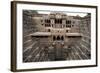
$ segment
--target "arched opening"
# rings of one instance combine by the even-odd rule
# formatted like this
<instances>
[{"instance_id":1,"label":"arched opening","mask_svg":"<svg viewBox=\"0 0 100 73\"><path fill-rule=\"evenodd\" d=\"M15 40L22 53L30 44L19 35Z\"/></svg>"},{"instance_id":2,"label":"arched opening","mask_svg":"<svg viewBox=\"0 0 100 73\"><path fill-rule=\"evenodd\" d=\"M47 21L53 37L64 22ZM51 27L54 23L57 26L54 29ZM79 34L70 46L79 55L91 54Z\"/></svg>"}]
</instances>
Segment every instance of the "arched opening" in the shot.
<instances>
[{"instance_id":1,"label":"arched opening","mask_svg":"<svg viewBox=\"0 0 100 73\"><path fill-rule=\"evenodd\" d=\"M56 40L56 38L57 37L53 36L53 40Z\"/></svg>"},{"instance_id":2,"label":"arched opening","mask_svg":"<svg viewBox=\"0 0 100 73\"><path fill-rule=\"evenodd\" d=\"M61 40L64 40L64 38L65 37L61 36Z\"/></svg>"},{"instance_id":3,"label":"arched opening","mask_svg":"<svg viewBox=\"0 0 100 73\"><path fill-rule=\"evenodd\" d=\"M69 32L67 29L66 32Z\"/></svg>"},{"instance_id":4,"label":"arched opening","mask_svg":"<svg viewBox=\"0 0 100 73\"><path fill-rule=\"evenodd\" d=\"M50 29L48 29L48 32L50 32Z\"/></svg>"},{"instance_id":5,"label":"arched opening","mask_svg":"<svg viewBox=\"0 0 100 73\"><path fill-rule=\"evenodd\" d=\"M60 40L60 36L57 36L57 40Z\"/></svg>"}]
</instances>

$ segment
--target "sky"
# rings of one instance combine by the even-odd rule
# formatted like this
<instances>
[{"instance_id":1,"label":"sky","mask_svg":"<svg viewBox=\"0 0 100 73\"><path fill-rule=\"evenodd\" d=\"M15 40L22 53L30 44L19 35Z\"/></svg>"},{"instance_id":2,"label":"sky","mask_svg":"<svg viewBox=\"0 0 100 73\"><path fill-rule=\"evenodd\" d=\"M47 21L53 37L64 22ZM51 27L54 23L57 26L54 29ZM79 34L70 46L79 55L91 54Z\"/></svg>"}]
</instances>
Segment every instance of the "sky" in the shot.
<instances>
[{"instance_id":1,"label":"sky","mask_svg":"<svg viewBox=\"0 0 100 73\"><path fill-rule=\"evenodd\" d=\"M78 16L76 15L83 17L87 15L87 13L83 13L73 12L61 12L64 13L67 15L72 16ZM43 14L50 14L50 11L38 11L38 13Z\"/></svg>"}]
</instances>

